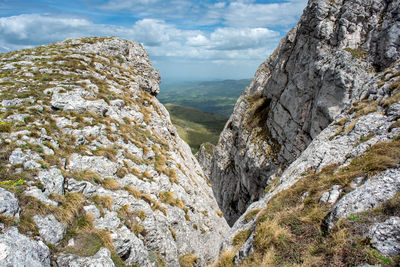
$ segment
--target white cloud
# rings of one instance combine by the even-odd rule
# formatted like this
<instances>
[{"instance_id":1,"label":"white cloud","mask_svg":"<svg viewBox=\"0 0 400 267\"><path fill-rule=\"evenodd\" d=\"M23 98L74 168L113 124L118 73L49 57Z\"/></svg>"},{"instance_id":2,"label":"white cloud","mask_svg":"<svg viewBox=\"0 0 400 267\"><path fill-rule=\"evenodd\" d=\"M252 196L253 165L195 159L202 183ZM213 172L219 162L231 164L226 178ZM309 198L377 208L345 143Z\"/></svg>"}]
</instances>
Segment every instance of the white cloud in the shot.
<instances>
[{"instance_id":1,"label":"white cloud","mask_svg":"<svg viewBox=\"0 0 400 267\"><path fill-rule=\"evenodd\" d=\"M188 37L186 44L189 46L195 47L206 46L209 44L209 39L205 36L203 34L199 34L197 35Z\"/></svg>"},{"instance_id":2,"label":"white cloud","mask_svg":"<svg viewBox=\"0 0 400 267\"><path fill-rule=\"evenodd\" d=\"M214 23L218 21L230 27L269 27L274 26L283 27L296 23L303 9L307 5L307 0L291 0L280 3L264 4L254 3L254 1L238 1L218 3L209 8L208 12L203 19Z\"/></svg>"},{"instance_id":3,"label":"white cloud","mask_svg":"<svg viewBox=\"0 0 400 267\"><path fill-rule=\"evenodd\" d=\"M213 48L219 50L241 50L245 49L254 48L265 47L268 43L270 41L279 37L279 33L265 28L218 28L216 31L212 32L210 37L212 44Z\"/></svg>"},{"instance_id":4,"label":"white cloud","mask_svg":"<svg viewBox=\"0 0 400 267\"><path fill-rule=\"evenodd\" d=\"M130 14L137 18L144 18L171 19L190 19L199 16L205 12L200 7L201 5L195 1L187 0L110 0L104 4L96 6L100 10L124 12L124 14Z\"/></svg>"},{"instance_id":5,"label":"white cloud","mask_svg":"<svg viewBox=\"0 0 400 267\"><path fill-rule=\"evenodd\" d=\"M9 47L25 45L36 45L55 41L63 39L66 37L74 37L83 36L97 32L98 30L102 30L103 33L107 32L108 27L102 28L85 19L68 17L53 17L35 14L24 14L18 16L4 17L0 18L0 42L7 45Z\"/></svg>"},{"instance_id":6,"label":"white cloud","mask_svg":"<svg viewBox=\"0 0 400 267\"><path fill-rule=\"evenodd\" d=\"M160 20L148 19L144 19L134 24L132 28L132 34L134 35L135 39L139 40L147 45L152 46L159 46L163 43L169 42L171 36L176 30L171 26L166 24Z\"/></svg>"}]
</instances>

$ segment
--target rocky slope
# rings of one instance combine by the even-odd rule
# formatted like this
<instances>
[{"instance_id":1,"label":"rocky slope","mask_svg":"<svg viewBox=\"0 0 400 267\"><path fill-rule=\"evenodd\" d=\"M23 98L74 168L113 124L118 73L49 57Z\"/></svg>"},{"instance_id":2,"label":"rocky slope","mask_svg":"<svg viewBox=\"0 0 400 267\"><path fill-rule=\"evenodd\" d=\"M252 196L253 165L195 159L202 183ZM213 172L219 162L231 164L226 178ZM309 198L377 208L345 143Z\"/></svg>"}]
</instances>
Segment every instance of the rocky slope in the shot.
<instances>
[{"instance_id":1,"label":"rocky slope","mask_svg":"<svg viewBox=\"0 0 400 267\"><path fill-rule=\"evenodd\" d=\"M221 247L222 252L215 266L365 266L398 266L400 262L400 57L400 1L348 1L310 0L297 26L288 33L272 56L262 64L250 86L240 98L215 150L211 177L217 199L233 227ZM248 207L252 200L260 198Z\"/></svg>"},{"instance_id":2,"label":"rocky slope","mask_svg":"<svg viewBox=\"0 0 400 267\"><path fill-rule=\"evenodd\" d=\"M180 139L170 121L168 112L155 98L159 90L160 75L152 66L142 46L136 43L115 38L87 38L69 40L59 43L0 55L0 115L0 200L0 266L126 266L190 266L194 264L202 266L213 260L218 252L218 246L228 229L203 173L187 144Z\"/></svg>"},{"instance_id":3,"label":"rocky slope","mask_svg":"<svg viewBox=\"0 0 400 267\"><path fill-rule=\"evenodd\" d=\"M331 0L310 0L299 22L286 36L272 55L259 68L252 83L238 100L235 110L222 133L214 154L210 178L216 198L229 224L232 225L251 203L264 195L264 188L271 186L282 173L334 119L355 102L367 98L371 91L377 93L374 83L378 76L400 58L399 1L369 0L353 0L349 1ZM375 98L381 98L389 93L383 89ZM371 109L377 109L373 101Z\"/></svg>"}]
</instances>

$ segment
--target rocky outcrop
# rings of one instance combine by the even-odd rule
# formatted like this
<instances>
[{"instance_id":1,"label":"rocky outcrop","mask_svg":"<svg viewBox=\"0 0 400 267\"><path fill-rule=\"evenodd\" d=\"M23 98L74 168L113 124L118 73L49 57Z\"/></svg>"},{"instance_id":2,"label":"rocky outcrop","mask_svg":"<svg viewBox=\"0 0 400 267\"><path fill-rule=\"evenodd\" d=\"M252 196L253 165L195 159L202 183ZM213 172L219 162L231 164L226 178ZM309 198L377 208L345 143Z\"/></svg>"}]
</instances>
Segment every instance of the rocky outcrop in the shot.
<instances>
[{"instance_id":1,"label":"rocky outcrop","mask_svg":"<svg viewBox=\"0 0 400 267\"><path fill-rule=\"evenodd\" d=\"M332 121L355 102L365 98L369 91L377 92L373 84L377 72L383 71L400 58L400 34L398 1L369 0L365 1L355 0L347 1L315 0L309 2L299 22L286 36L272 55L259 67L251 84L239 99L215 149L210 178L216 198L229 224L233 224L252 202L262 197L265 189L285 170ZM382 88L374 98L383 98L386 90Z\"/></svg>"},{"instance_id":2,"label":"rocky outcrop","mask_svg":"<svg viewBox=\"0 0 400 267\"><path fill-rule=\"evenodd\" d=\"M272 56L261 65L251 85L240 98L215 150L211 178L217 199L233 227L222 244L220 258L216 266L227 264L250 266L289 266L293 265L316 266L395 266L399 264L399 236L400 194L399 177L400 155L400 62L399 57L400 1L309 1L298 25L288 33ZM252 199L260 199L250 204Z\"/></svg>"},{"instance_id":3,"label":"rocky outcrop","mask_svg":"<svg viewBox=\"0 0 400 267\"><path fill-rule=\"evenodd\" d=\"M400 145L399 141L400 131L400 85L400 60L377 75L363 97L343 113L316 137L294 162L265 190L265 196L250 205L245 213L236 222L222 245L222 250L230 251L231 261L237 264L246 261L261 264L260 260L276 244L265 229L272 227L288 243L293 243L313 249L320 246L315 258L309 259L308 265L319 262L318 257L322 258L333 266L350 263L364 264L366 260L344 256L345 255L360 256L373 247L386 256L379 256L378 252L372 251L382 260L368 259L369 263L377 264L398 263L398 259L390 260L389 255L399 255L398 244L399 233L397 223L399 213L400 189L399 183ZM318 229L325 234L321 240L311 236L299 238L307 233L307 229ZM329 249L336 249L337 259L329 258L326 244L331 244ZM334 246L339 234L345 234L340 242L343 246L340 249ZM280 253L291 253L287 246L277 248ZM306 260L307 254L303 252L297 255L302 260ZM351 251L350 246L357 246L356 250Z\"/></svg>"},{"instance_id":4,"label":"rocky outcrop","mask_svg":"<svg viewBox=\"0 0 400 267\"><path fill-rule=\"evenodd\" d=\"M221 215L211 189L197 161L191 153L189 146L181 140L171 122L167 111L154 96L159 92L160 75L152 66L141 44L115 38L85 38L75 39L40 47L0 55L1 112L0 133L0 180L0 208L1 234L0 262L17 266L50 266L50 258L60 266L113 266L122 264L144 266L163 264L170 266L179 266L179 258L195 254L196 262L202 267L217 256L219 244L229 228ZM31 252L26 258L21 258L27 250Z\"/></svg>"}]
</instances>

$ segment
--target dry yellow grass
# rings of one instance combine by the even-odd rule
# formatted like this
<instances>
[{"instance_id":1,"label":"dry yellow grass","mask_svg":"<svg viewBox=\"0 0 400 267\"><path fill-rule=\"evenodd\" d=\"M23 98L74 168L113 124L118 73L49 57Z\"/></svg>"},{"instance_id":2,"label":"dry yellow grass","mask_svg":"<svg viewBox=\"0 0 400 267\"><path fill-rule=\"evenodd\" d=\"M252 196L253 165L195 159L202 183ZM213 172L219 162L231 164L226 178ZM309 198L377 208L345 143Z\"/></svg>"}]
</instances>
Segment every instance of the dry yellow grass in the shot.
<instances>
[{"instance_id":1,"label":"dry yellow grass","mask_svg":"<svg viewBox=\"0 0 400 267\"><path fill-rule=\"evenodd\" d=\"M222 218L223 216L223 212L222 211L218 209L216 212L218 216Z\"/></svg>"},{"instance_id":2,"label":"dry yellow grass","mask_svg":"<svg viewBox=\"0 0 400 267\"><path fill-rule=\"evenodd\" d=\"M125 186L123 189L127 191L137 199L140 199L142 195L140 191L131 186Z\"/></svg>"},{"instance_id":3,"label":"dry yellow grass","mask_svg":"<svg viewBox=\"0 0 400 267\"><path fill-rule=\"evenodd\" d=\"M255 208L257 209L253 209L249 211L246 213L244 218L246 222L249 222L254 219L254 217L262 210L259 208Z\"/></svg>"},{"instance_id":4,"label":"dry yellow grass","mask_svg":"<svg viewBox=\"0 0 400 267\"><path fill-rule=\"evenodd\" d=\"M101 182L102 186L106 189L112 190L116 190L120 189L120 187L119 183L115 180L111 178L107 178L102 181Z\"/></svg>"},{"instance_id":5,"label":"dry yellow grass","mask_svg":"<svg viewBox=\"0 0 400 267\"><path fill-rule=\"evenodd\" d=\"M92 195L92 200L97 204L110 210L112 210L112 202L113 202L111 197L110 196L106 196L94 195L93 197Z\"/></svg>"},{"instance_id":6,"label":"dry yellow grass","mask_svg":"<svg viewBox=\"0 0 400 267\"><path fill-rule=\"evenodd\" d=\"M176 206L182 209L184 208L184 203L180 200L175 198L174 193L169 191L165 191L167 192L160 192L159 197L160 201L166 204L168 204L172 206Z\"/></svg>"},{"instance_id":7,"label":"dry yellow grass","mask_svg":"<svg viewBox=\"0 0 400 267\"><path fill-rule=\"evenodd\" d=\"M249 237L251 233L251 229L246 229L241 231L240 231L235 234L232 240L232 244L235 246L241 247L246 241Z\"/></svg>"},{"instance_id":8,"label":"dry yellow grass","mask_svg":"<svg viewBox=\"0 0 400 267\"><path fill-rule=\"evenodd\" d=\"M210 266L211 267L234 267L233 259L234 259L236 252L235 250L230 250L226 251L223 251L217 261Z\"/></svg>"},{"instance_id":9,"label":"dry yellow grass","mask_svg":"<svg viewBox=\"0 0 400 267\"><path fill-rule=\"evenodd\" d=\"M195 267L198 260L199 259L195 254L191 253L189 254L187 254L179 256L179 263L181 267Z\"/></svg>"}]
</instances>

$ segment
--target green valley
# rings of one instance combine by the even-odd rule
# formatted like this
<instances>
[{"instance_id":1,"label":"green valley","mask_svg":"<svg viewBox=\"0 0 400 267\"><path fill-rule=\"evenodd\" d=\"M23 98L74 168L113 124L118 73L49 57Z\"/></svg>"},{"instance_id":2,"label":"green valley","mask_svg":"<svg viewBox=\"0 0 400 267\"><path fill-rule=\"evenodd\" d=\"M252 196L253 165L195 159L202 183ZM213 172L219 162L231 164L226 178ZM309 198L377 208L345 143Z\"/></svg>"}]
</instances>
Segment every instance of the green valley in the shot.
<instances>
[{"instance_id":1,"label":"green valley","mask_svg":"<svg viewBox=\"0 0 400 267\"><path fill-rule=\"evenodd\" d=\"M220 115L203 112L200 110L190 107L171 104L165 104L166 107L170 114L172 122L177 129L179 135L184 141L188 143L191 148L193 153L196 153L202 143L209 142L215 144L218 142L219 135L223 128L227 120L227 118Z\"/></svg>"},{"instance_id":2,"label":"green valley","mask_svg":"<svg viewBox=\"0 0 400 267\"><path fill-rule=\"evenodd\" d=\"M243 79L241 80L207 81L205 82L191 82L176 84L167 84L165 85L161 84L161 89L159 94L157 97L161 103L166 104L168 103L196 108L205 112L218 114L225 117L229 117L233 110L235 104L238 98L244 90L250 83L252 79Z\"/></svg>"},{"instance_id":3,"label":"green valley","mask_svg":"<svg viewBox=\"0 0 400 267\"><path fill-rule=\"evenodd\" d=\"M209 81L203 82L189 82L177 84L172 84L162 85L160 93L157 97L166 107L170 113L172 122L176 127L181 138L189 144L193 153L196 153L202 143L209 142L215 144L218 142L219 135L233 110L238 97L250 83L251 79L244 79L240 80Z\"/></svg>"}]
</instances>

